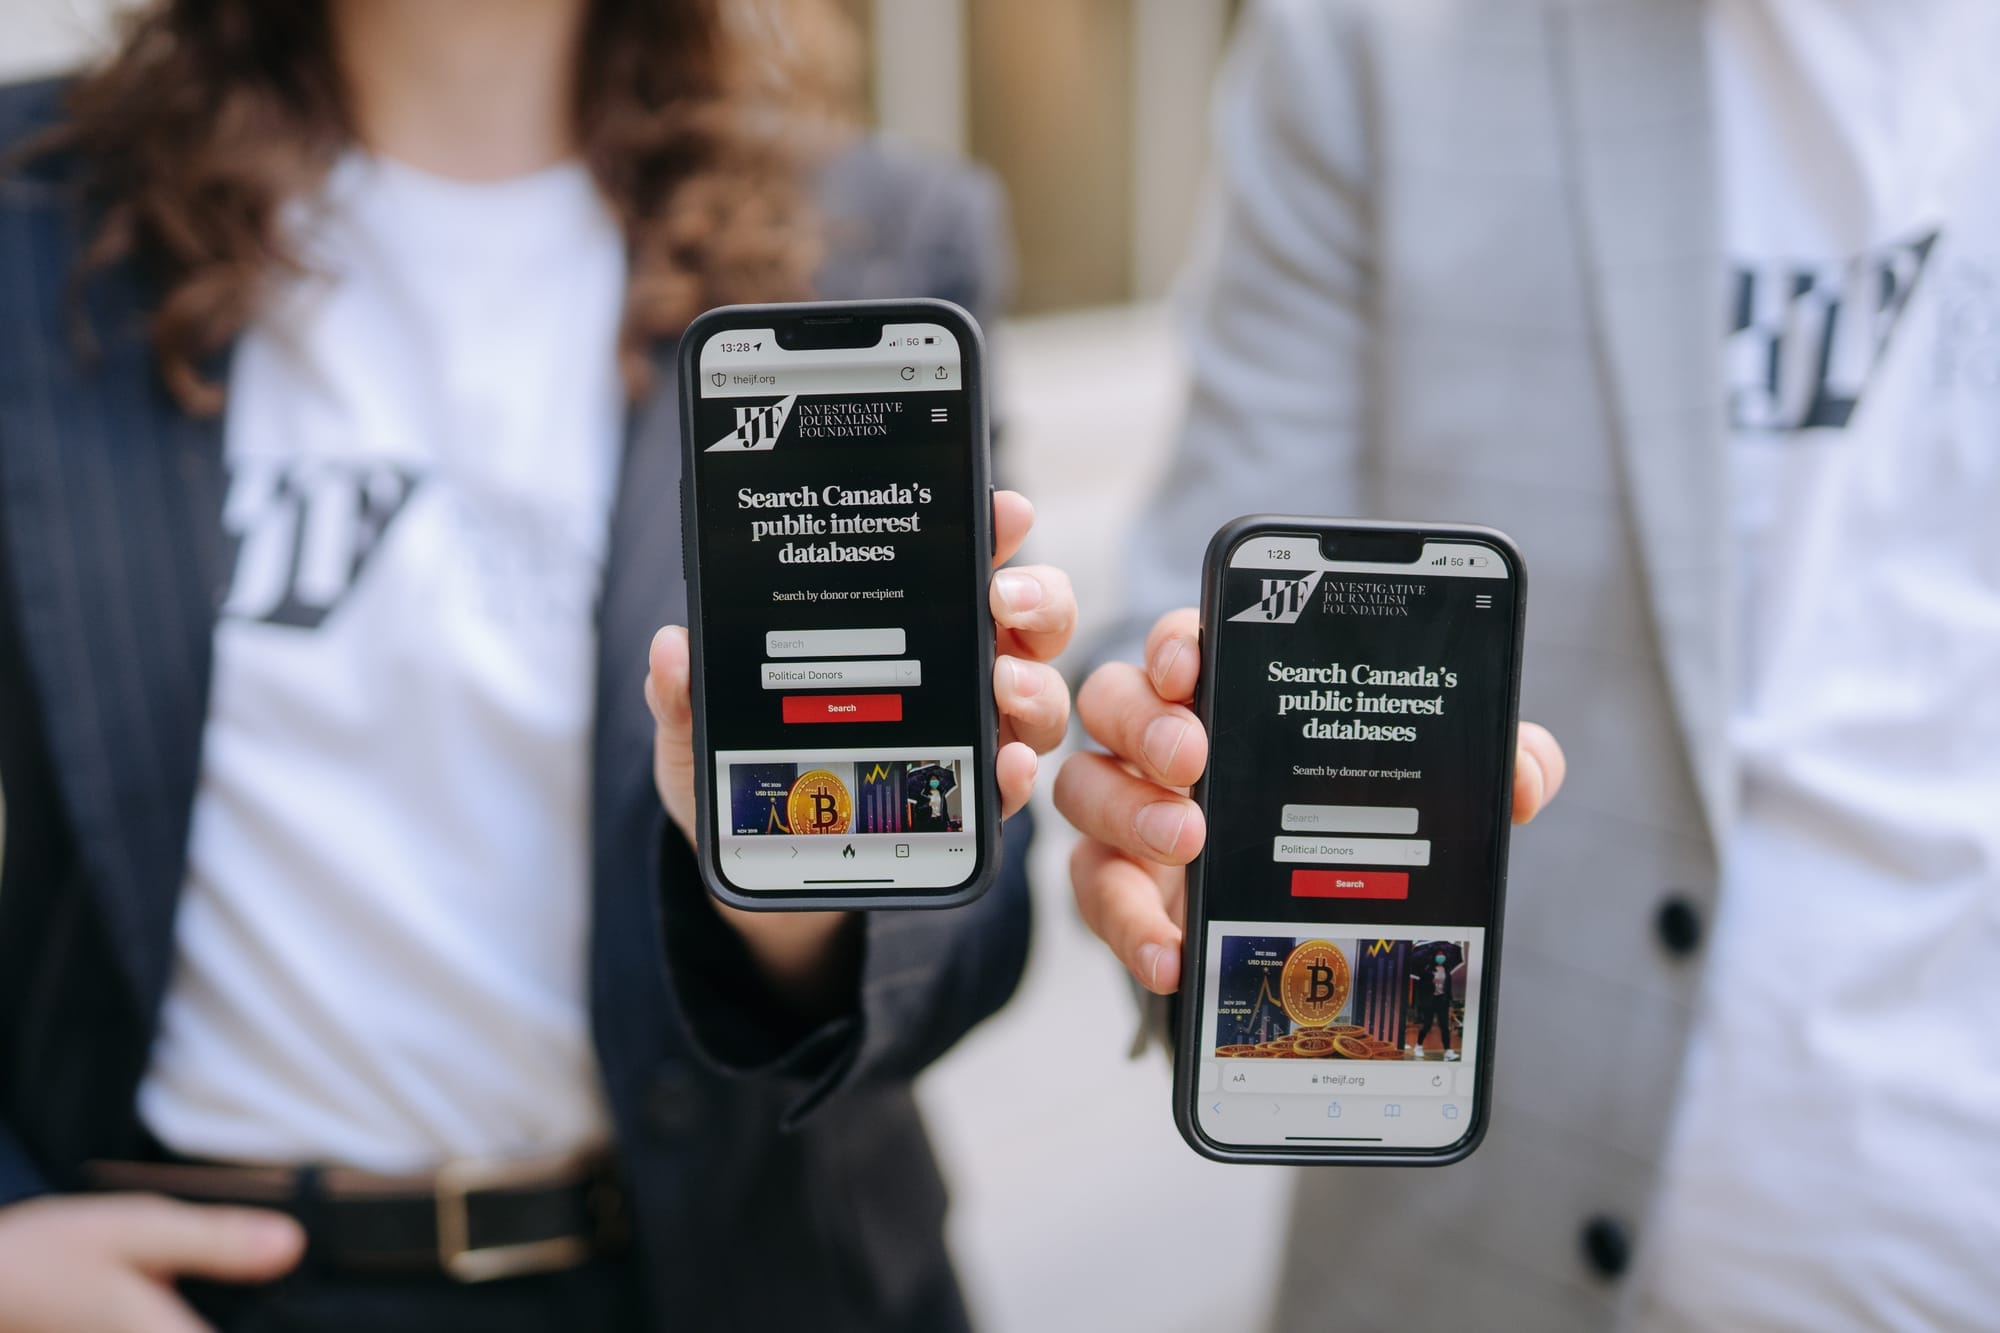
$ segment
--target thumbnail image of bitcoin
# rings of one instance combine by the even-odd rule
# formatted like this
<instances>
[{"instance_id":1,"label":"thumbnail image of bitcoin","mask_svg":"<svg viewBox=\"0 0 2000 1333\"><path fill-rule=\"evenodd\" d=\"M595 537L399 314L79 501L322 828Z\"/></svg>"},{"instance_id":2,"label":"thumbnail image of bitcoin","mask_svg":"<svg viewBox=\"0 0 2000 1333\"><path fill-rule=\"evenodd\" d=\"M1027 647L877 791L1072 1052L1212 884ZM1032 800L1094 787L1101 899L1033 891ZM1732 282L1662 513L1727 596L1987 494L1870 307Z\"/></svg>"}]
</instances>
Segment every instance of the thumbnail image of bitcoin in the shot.
<instances>
[{"instance_id":1,"label":"thumbnail image of bitcoin","mask_svg":"<svg viewBox=\"0 0 2000 1333\"><path fill-rule=\"evenodd\" d=\"M852 813L852 798L846 787L835 774L827 770L811 770L801 775L791 788L787 802L788 821L793 834L841 834L849 830Z\"/></svg>"},{"instance_id":2,"label":"thumbnail image of bitcoin","mask_svg":"<svg viewBox=\"0 0 2000 1333\"><path fill-rule=\"evenodd\" d=\"M1303 1028L1323 1028L1329 1026L1346 1005L1351 983L1347 960L1335 945L1325 940L1310 940L1296 946L1286 960L1281 973L1280 997L1283 1008L1294 1024Z\"/></svg>"}]
</instances>

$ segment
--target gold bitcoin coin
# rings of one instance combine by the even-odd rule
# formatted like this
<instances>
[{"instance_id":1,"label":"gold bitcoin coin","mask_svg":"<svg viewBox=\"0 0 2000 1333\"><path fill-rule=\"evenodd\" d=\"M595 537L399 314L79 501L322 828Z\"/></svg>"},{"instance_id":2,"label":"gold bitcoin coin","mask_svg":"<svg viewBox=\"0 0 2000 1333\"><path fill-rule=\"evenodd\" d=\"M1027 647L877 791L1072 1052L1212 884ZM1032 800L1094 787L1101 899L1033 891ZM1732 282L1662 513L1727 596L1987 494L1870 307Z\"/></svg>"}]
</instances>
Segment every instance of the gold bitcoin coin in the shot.
<instances>
[{"instance_id":1,"label":"gold bitcoin coin","mask_svg":"<svg viewBox=\"0 0 2000 1333\"><path fill-rule=\"evenodd\" d=\"M1335 1048L1335 1040L1329 1037L1308 1035L1298 1038L1293 1044L1294 1054L1301 1057L1319 1058L1331 1054Z\"/></svg>"},{"instance_id":2,"label":"gold bitcoin coin","mask_svg":"<svg viewBox=\"0 0 2000 1333\"><path fill-rule=\"evenodd\" d=\"M1322 1030L1326 1036L1358 1036L1365 1037L1367 1030L1359 1025L1347 1024L1328 1027Z\"/></svg>"},{"instance_id":3,"label":"gold bitcoin coin","mask_svg":"<svg viewBox=\"0 0 2000 1333\"><path fill-rule=\"evenodd\" d=\"M1333 1045L1337 1054L1345 1059L1362 1060L1373 1058L1373 1048L1365 1041L1359 1038L1344 1035L1333 1039Z\"/></svg>"},{"instance_id":4,"label":"gold bitcoin coin","mask_svg":"<svg viewBox=\"0 0 2000 1333\"><path fill-rule=\"evenodd\" d=\"M1219 1058L1240 1058L1255 1052L1257 1048L1253 1045L1245 1044L1230 1044L1216 1047L1215 1055Z\"/></svg>"},{"instance_id":5,"label":"gold bitcoin coin","mask_svg":"<svg viewBox=\"0 0 2000 1333\"><path fill-rule=\"evenodd\" d=\"M1299 944L1287 958L1281 973L1280 999L1285 1012L1298 1027L1317 1029L1329 1026L1346 1005L1351 983L1347 959L1332 943L1322 940L1311 940Z\"/></svg>"},{"instance_id":6,"label":"gold bitcoin coin","mask_svg":"<svg viewBox=\"0 0 2000 1333\"><path fill-rule=\"evenodd\" d=\"M834 773L826 770L812 770L800 776L792 786L787 801L788 821L792 834L840 834L848 831L852 813L852 798L846 787Z\"/></svg>"}]
</instances>

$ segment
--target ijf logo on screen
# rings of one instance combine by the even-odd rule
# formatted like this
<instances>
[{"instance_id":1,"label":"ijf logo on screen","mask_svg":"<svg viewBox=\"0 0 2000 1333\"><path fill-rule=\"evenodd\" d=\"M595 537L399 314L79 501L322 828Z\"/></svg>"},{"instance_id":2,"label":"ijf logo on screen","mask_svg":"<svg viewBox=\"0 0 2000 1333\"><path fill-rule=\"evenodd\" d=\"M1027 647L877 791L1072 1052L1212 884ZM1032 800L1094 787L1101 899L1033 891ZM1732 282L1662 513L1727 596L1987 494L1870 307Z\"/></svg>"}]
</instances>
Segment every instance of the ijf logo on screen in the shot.
<instances>
[{"instance_id":1,"label":"ijf logo on screen","mask_svg":"<svg viewBox=\"0 0 2000 1333\"><path fill-rule=\"evenodd\" d=\"M769 451L774 449L778 438L791 414L798 395L790 395L775 403L757 406L739 406L735 408L736 426L732 432L708 447L707 452L732 451Z\"/></svg>"},{"instance_id":2,"label":"ijf logo on screen","mask_svg":"<svg viewBox=\"0 0 2000 1333\"><path fill-rule=\"evenodd\" d=\"M1230 617L1231 621L1273 624L1293 624L1298 621L1324 571L1316 571L1296 579L1260 579L1260 598L1257 603Z\"/></svg>"}]
</instances>

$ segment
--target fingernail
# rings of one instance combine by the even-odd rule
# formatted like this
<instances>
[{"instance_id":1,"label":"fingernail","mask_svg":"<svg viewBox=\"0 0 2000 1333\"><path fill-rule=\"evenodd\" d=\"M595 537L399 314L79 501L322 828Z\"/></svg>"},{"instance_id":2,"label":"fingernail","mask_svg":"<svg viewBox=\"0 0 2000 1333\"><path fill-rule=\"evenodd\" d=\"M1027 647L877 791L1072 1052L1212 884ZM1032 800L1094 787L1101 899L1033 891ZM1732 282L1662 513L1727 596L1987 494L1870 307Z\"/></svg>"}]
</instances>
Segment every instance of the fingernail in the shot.
<instances>
[{"instance_id":1,"label":"fingernail","mask_svg":"<svg viewBox=\"0 0 2000 1333\"><path fill-rule=\"evenodd\" d=\"M1164 774L1175 757L1185 738L1191 723L1185 719L1172 717L1159 717L1147 726L1142 739L1142 752L1157 774Z\"/></svg>"},{"instance_id":2,"label":"fingernail","mask_svg":"<svg viewBox=\"0 0 2000 1333\"><path fill-rule=\"evenodd\" d=\"M1546 783L1543 771L1537 759L1523 751L1517 757L1517 772L1526 777L1529 789L1526 817L1517 818L1516 822L1524 825L1533 821L1542 806Z\"/></svg>"},{"instance_id":3,"label":"fingernail","mask_svg":"<svg viewBox=\"0 0 2000 1333\"><path fill-rule=\"evenodd\" d=\"M247 1248L261 1261L273 1260L296 1249L301 1241L301 1230L298 1223L288 1216L259 1214L252 1217L246 1233Z\"/></svg>"},{"instance_id":4,"label":"fingernail","mask_svg":"<svg viewBox=\"0 0 2000 1333\"><path fill-rule=\"evenodd\" d=\"M1183 636L1175 636L1162 645L1155 655L1155 661L1151 673L1152 682L1156 689L1160 688L1168 673L1176 663L1187 642Z\"/></svg>"},{"instance_id":5,"label":"fingernail","mask_svg":"<svg viewBox=\"0 0 2000 1333\"><path fill-rule=\"evenodd\" d=\"M1043 600L1043 590L1039 580L1029 574L1020 571L1006 570L996 575L996 582L1003 602L1010 608L1018 612L1025 612L1037 608Z\"/></svg>"},{"instance_id":6,"label":"fingernail","mask_svg":"<svg viewBox=\"0 0 2000 1333\"><path fill-rule=\"evenodd\" d=\"M1188 817L1188 807L1182 802L1163 801L1149 804L1140 809L1135 818L1135 830L1142 841L1165 857L1173 855L1178 839Z\"/></svg>"},{"instance_id":7,"label":"fingernail","mask_svg":"<svg viewBox=\"0 0 2000 1333\"><path fill-rule=\"evenodd\" d=\"M1043 673L1028 664L1009 659L1007 664L1010 674L1010 685L1017 696L1024 698L1036 696L1042 692L1046 683Z\"/></svg>"},{"instance_id":8,"label":"fingernail","mask_svg":"<svg viewBox=\"0 0 2000 1333\"><path fill-rule=\"evenodd\" d=\"M1161 970L1168 958L1169 952L1164 946L1150 942L1141 946L1137 953L1138 974L1148 988L1157 991L1159 987Z\"/></svg>"}]
</instances>

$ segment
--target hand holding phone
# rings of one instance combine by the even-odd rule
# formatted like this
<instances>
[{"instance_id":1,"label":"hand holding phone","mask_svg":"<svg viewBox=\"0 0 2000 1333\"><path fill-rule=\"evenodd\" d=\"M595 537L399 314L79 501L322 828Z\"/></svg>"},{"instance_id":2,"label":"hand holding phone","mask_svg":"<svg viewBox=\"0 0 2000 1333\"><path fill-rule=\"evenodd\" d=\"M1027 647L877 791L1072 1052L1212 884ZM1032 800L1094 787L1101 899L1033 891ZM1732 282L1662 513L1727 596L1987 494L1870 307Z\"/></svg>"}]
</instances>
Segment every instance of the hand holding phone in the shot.
<instances>
[{"instance_id":1,"label":"hand holding phone","mask_svg":"<svg viewBox=\"0 0 2000 1333\"><path fill-rule=\"evenodd\" d=\"M1002 733L993 773L1003 819L1021 809L1031 796L1038 769L1037 756L1056 747L1065 735L1070 707L1069 691L1060 674L1044 662L1064 650L1075 626L1076 607L1067 576L1059 569L1040 565L1001 567L1014 557L1033 526L1033 506L1020 494L1001 490L994 495L995 574L989 594L999 650L992 684ZM842 911L747 912L717 902L721 915L745 938L765 978L802 1013L828 1011L839 1002L844 974L836 943L852 916ZM668 816L692 845L696 839L695 769L688 632L671 625L657 632L650 651L645 696L655 720L654 772L656 788Z\"/></svg>"},{"instance_id":2,"label":"hand holding phone","mask_svg":"<svg viewBox=\"0 0 2000 1333\"><path fill-rule=\"evenodd\" d=\"M1179 991L1186 866L1202 849L1206 822L1187 791L1201 777L1208 751L1206 733L1190 709L1200 676L1200 611L1191 605L1166 613L1151 627L1139 663L1109 662L1093 672L1076 694L1077 720L1105 753L1082 750L1065 760L1054 787L1054 802L1065 818L1085 835L1071 858L1073 889L1082 917L1142 987L1163 997ZM1519 724L1511 818L1516 825L1530 823L1557 794L1567 773L1563 750L1546 728L1527 720ZM1170 841L1162 848L1140 833L1139 811L1147 810L1146 824Z\"/></svg>"},{"instance_id":3,"label":"hand holding phone","mask_svg":"<svg viewBox=\"0 0 2000 1333\"><path fill-rule=\"evenodd\" d=\"M1009 566L1034 526L1032 503L1015 491L1001 490L994 493L995 571L990 590L990 609L997 631L994 689L1002 742L994 766L1002 818L1010 817L1028 803L1038 771L1037 756L1055 749L1066 734L1071 705L1069 689L1061 674L1046 663L1066 649L1076 625L1077 606L1066 572L1047 565ZM689 639L685 626L667 626L657 632L650 651L645 695L656 722L655 785L671 820L692 843L696 838Z\"/></svg>"},{"instance_id":4,"label":"hand holding phone","mask_svg":"<svg viewBox=\"0 0 2000 1333\"><path fill-rule=\"evenodd\" d=\"M662 730L656 774L666 808L696 845L705 880L723 904L749 910L952 906L978 895L999 867L999 820L1026 799L1037 753L1059 742L1068 718L1067 688L1045 661L1066 646L1076 615L1066 576L1047 567L993 571L1015 553L1033 519L1024 499L989 488L978 331L962 310L939 301L723 308L694 322L683 342L684 515L692 637L672 632L656 643L649 699ZM808 928L793 922L760 933L794 935Z\"/></svg>"},{"instance_id":5,"label":"hand holding phone","mask_svg":"<svg viewBox=\"0 0 2000 1333\"><path fill-rule=\"evenodd\" d=\"M1401 653L1400 615L1320 616L1322 598L1361 595L1394 599L1398 590L1365 585L1421 582L1434 591L1451 566L1427 566L1404 550L1393 572L1342 571L1317 546L1324 523L1314 520L1262 520L1291 530L1274 555L1279 567L1258 570L1226 560L1258 530L1243 523L1225 530L1211 550L1207 626L1191 608L1162 617L1146 644L1145 666L1115 662L1095 672L1079 694L1079 714L1090 734L1112 753L1073 756L1056 782L1056 805L1087 835L1071 862L1078 902L1085 919L1147 988L1169 994L1191 980L1181 1024L1177 1119L1200 1151L1229 1160L1304 1161L1425 1160L1426 1135L1445 1149L1427 1160L1448 1160L1455 1140L1471 1147L1484 1098L1467 1100L1451 1123L1419 1126L1417 1116L1380 1115L1394 1100L1297 1092L1283 1097L1287 1132L1203 1126L1195 1097L1207 1071L1264 1059L1243 1050L1216 1051L1307 1037L1308 1056L1332 1039L1371 1043L1369 1056L1387 1058L1385 1032L1392 1032L1410 1068L1422 1068L1405 1047L1421 1020L1384 1015L1382 997L1396 980L1413 1016L1426 980L1430 987L1434 1022L1421 1041L1425 1062L1450 1067L1452 1083L1464 1065L1464 1030L1448 1046L1459 1060L1446 1060L1437 1020L1470 1013L1476 1038L1481 1006L1464 1006L1468 946L1486 941L1485 924L1456 932L1427 927L1423 888L1448 869L1477 897L1484 873L1464 839L1412 838L1404 829L1411 812L1438 825L1428 833L1457 832L1487 782L1498 824L1509 807L1516 823L1530 819L1562 782L1562 753L1545 731L1528 723L1520 727L1512 791L1499 790L1503 765L1491 761L1492 775L1465 774L1456 801L1438 788L1409 800L1312 799L1316 787L1388 781L1373 777L1341 777L1339 768L1417 770L1421 765L1341 763L1328 757L1357 745L1399 750L1417 739L1402 730L1445 716L1427 677L1411 676L1403 683L1306 680L1313 671L1345 671L1367 661ZM1498 635L1475 633L1503 661L1499 674L1459 696L1451 733L1440 732L1426 744L1462 745L1467 735L1511 716L1514 616L1489 583L1464 601L1504 627ZM1291 1060L1262 1067L1245 1081L1336 1076L1384 1068L1332 1060ZM1391 1129L1292 1125L1298 1105L1311 1101L1327 1120L1361 1109L1395 1121ZM1184 865L1199 858L1216 881L1244 893L1188 896ZM1210 734L1191 702L1218 728L1217 768L1203 793L1208 815L1186 791L1210 768ZM1353 836L1299 823L1394 819L1397 825ZM1214 658L1247 629L1256 643L1237 643L1240 672L1218 676ZM1291 1014L1284 1009L1283 973L1295 960L1301 992ZM1345 871L1356 855L1391 857L1404 865ZM1445 944L1441 988L1435 948L1419 960L1414 947L1456 933ZM1416 844L1438 841L1439 867L1417 866ZM1273 981L1277 999L1259 1011L1264 985L1238 996L1247 979ZM1314 974L1326 982L1317 1004L1338 1013L1305 1012ZM1398 877L1415 902L1359 895L1395 889ZM1391 942L1363 960L1354 957L1365 926L1369 945ZM1260 1036L1259 1042L1210 1040L1218 1036ZM1383 914L1401 910L1411 918L1399 926ZM1294 739L1307 728L1339 735ZM1428 529L1440 541L1467 534ZM1230 616L1272 611L1277 612L1231 623ZM1324 696L1369 695L1361 704ZM1430 655L1440 650L1432 616ZM1262 1021L1268 1032L1235 1031ZM1275 690L1293 704L1278 712ZM1320 864L1322 856L1348 856L1348 861ZM1410 779L1404 790L1422 790L1422 779ZM1356 995L1364 967L1368 994ZM1471 653L1471 639L1451 651ZM1447 620L1470 619L1454 608ZM1285 634L1287 651L1272 651Z\"/></svg>"}]
</instances>

